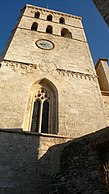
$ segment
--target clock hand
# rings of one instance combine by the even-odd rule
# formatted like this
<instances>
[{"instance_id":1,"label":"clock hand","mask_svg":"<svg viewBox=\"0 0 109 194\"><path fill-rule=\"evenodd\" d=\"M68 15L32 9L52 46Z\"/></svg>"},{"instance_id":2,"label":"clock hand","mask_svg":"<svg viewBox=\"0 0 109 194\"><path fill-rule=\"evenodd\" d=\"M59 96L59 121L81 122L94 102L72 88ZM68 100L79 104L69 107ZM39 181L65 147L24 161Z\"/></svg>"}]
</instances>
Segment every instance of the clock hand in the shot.
<instances>
[{"instance_id":1,"label":"clock hand","mask_svg":"<svg viewBox=\"0 0 109 194\"><path fill-rule=\"evenodd\" d=\"M46 46L46 43L39 43L43 46Z\"/></svg>"}]
</instances>

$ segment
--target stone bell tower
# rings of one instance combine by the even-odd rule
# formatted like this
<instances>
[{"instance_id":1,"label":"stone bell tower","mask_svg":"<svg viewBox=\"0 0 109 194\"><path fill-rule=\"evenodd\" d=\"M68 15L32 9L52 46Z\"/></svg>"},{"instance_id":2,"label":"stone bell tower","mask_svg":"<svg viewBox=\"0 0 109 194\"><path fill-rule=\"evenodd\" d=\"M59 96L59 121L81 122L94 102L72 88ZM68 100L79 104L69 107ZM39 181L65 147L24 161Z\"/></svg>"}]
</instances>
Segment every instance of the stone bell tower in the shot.
<instances>
[{"instance_id":1,"label":"stone bell tower","mask_svg":"<svg viewBox=\"0 0 109 194\"><path fill-rule=\"evenodd\" d=\"M0 159L0 172L1 176L0 187L0 194L4 194L8 192L14 194L22 193L23 194L46 194L50 193L52 175L59 173L60 167L60 158L61 152L67 141L96 131L107 126L103 108L103 102L93 62L82 24L81 18L76 16L51 10L29 5L27 5L21 10L21 14L15 27L12 32L4 51L1 56L0 77L0 93L1 97L0 102L0 153L2 156Z\"/></svg>"},{"instance_id":2,"label":"stone bell tower","mask_svg":"<svg viewBox=\"0 0 109 194\"><path fill-rule=\"evenodd\" d=\"M9 128L14 129L19 128L28 131L61 135L75 137L83 135L97 130L106 126L106 125L103 113L101 96L98 85L97 78L87 42L81 20L81 18L76 16L34 6L26 5L24 9L21 10L21 14L17 23L9 39L2 57L0 74L1 82L1 93L2 95L0 103L1 108L0 117L0 122L1 128L7 129Z\"/></svg>"}]
</instances>

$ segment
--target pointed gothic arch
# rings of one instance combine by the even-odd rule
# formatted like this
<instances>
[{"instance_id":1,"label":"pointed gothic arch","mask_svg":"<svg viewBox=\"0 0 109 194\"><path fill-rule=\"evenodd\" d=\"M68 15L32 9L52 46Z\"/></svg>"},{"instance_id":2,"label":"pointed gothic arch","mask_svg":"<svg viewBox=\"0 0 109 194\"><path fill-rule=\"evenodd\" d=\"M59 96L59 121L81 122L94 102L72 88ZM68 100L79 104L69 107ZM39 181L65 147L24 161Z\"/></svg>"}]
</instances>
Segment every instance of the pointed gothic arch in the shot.
<instances>
[{"instance_id":1,"label":"pointed gothic arch","mask_svg":"<svg viewBox=\"0 0 109 194\"><path fill-rule=\"evenodd\" d=\"M43 79L33 84L32 85L30 89L28 100L27 108L24 121L24 128L32 132L42 133L57 134L58 124L58 94L57 90L55 86L50 80L46 79Z\"/></svg>"}]
</instances>

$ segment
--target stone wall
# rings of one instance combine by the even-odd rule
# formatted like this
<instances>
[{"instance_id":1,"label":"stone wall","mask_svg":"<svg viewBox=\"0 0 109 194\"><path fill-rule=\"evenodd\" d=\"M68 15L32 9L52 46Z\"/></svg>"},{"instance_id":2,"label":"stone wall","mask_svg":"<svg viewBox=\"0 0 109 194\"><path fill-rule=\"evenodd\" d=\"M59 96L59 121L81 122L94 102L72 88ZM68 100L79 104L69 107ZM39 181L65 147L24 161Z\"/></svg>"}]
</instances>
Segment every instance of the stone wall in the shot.
<instances>
[{"instance_id":1,"label":"stone wall","mask_svg":"<svg viewBox=\"0 0 109 194\"><path fill-rule=\"evenodd\" d=\"M52 136L48 135L24 132L12 131L13 130L8 131L0 130L0 190L0 194L31 194L49 194L74 194L108 194L108 185L106 181L106 173L103 167L104 163L102 155L104 149L108 148L108 144L109 128L103 129L98 132L90 134L86 136L73 140L58 136Z\"/></svg>"},{"instance_id":2,"label":"stone wall","mask_svg":"<svg viewBox=\"0 0 109 194\"><path fill-rule=\"evenodd\" d=\"M57 89L58 93L58 99L57 103L58 107L57 113L58 117L57 121L58 129L57 133L61 135L70 136L74 138L75 137L81 136L100 129L106 126L106 119L103 112L103 103L100 92L96 76L95 77L91 75L77 72L73 71L70 71L59 69L50 70L50 68L44 70L40 65L29 65L21 63L8 61L3 61L0 71L1 85L0 83L1 96L0 107L1 105L0 116L0 128L22 128L27 131L29 131L28 126L26 127L25 123L28 123L28 119L24 119L27 112L31 107L27 106L29 99L33 97L34 92L37 88L37 83L44 79L50 81L54 84ZM34 91L31 92L31 88L34 84ZM30 120L30 115L28 117Z\"/></svg>"},{"instance_id":3,"label":"stone wall","mask_svg":"<svg viewBox=\"0 0 109 194\"><path fill-rule=\"evenodd\" d=\"M106 58L102 58L98 60L95 67L98 78L99 83L101 91L109 91L109 71L108 60Z\"/></svg>"},{"instance_id":4,"label":"stone wall","mask_svg":"<svg viewBox=\"0 0 109 194\"><path fill-rule=\"evenodd\" d=\"M37 194L48 194L50 189L51 179L51 175L52 175L57 172L58 173L60 169L60 159L61 151L65 145L65 142L69 140L65 138L57 136L50 136L31 133L32 134L21 132L16 132L13 128L14 132L11 130L6 131L0 130L0 194Z\"/></svg>"},{"instance_id":5,"label":"stone wall","mask_svg":"<svg viewBox=\"0 0 109 194\"><path fill-rule=\"evenodd\" d=\"M104 105L104 112L106 116L107 120L107 126L109 126L109 92L102 92L102 94Z\"/></svg>"},{"instance_id":6,"label":"stone wall","mask_svg":"<svg viewBox=\"0 0 109 194\"><path fill-rule=\"evenodd\" d=\"M64 149L62 153L61 158L60 169L61 167L60 173L55 174L52 178L52 183L51 190L50 194L102 194L106 194L109 192L108 188L108 171L105 172L105 164L103 156L104 150L104 149L109 148L108 146L109 138L108 139L109 132L109 128L108 128L81 138L74 140L66 147Z\"/></svg>"},{"instance_id":7,"label":"stone wall","mask_svg":"<svg viewBox=\"0 0 109 194\"><path fill-rule=\"evenodd\" d=\"M105 0L93 0L93 1L95 4L97 8L103 17L105 21L108 25L109 27L109 1L107 0L103 1Z\"/></svg>"},{"instance_id":8,"label":"stone wall","mask_svg":"<svg viewBox=\"0 0 109 194\"><path fill-rule=\"evenodd\" d=\"M106 58L102 58L98 60L96 65L95 67L98 78L99 85L101 90L103 102L103 107L104 107L103 109L107 124L108 127L109 125L109 71L108 60Z\"/></svg>"},{"instance_id":9,"label":"stone wall","mask_svg":"<svg viewBox=\"0 0 109 194\"><path fill-rule=\"evenodd\" d=\"M26 131L31 131L31 126L30 128L32 116L27 112L33 108L31 104L28 106L30 98L32 98L34 93L37 89L37 84L40 84L40 80L46 80L46 86L50 82L54 85L57 91L57 100L56 104L57 108L56 113L57 117L56 122L57 128L53 130L56 134L73 137L78 137L100 129L106 126L106 119L103 110L103 102L93 62L82 24L81 18L79 17L54 11L27 5L19 19L17 26L13 31L4 58L1 63L0 74L1 83L0 86L1 99L0 104L1 109L0 112L0 128L22 128ZM53 42L54 48L50 50L42 49L36 45L36 40L45 39ZM69 29L72 34L72 38L64 37L61 36L61 30L64 28ZM53 28L53 34L46 33L46 27L51 24ZM38 22L38 27L37 31L30 30L33 22ZM48 14L52 14L53 20L48 22L46 18ZM59 23L60 16L65 18L65 24ZM38 9L40 13L40 18L35 18L35 13ZM31 89L34 84L34 91L31 92Z\"/></svg>"}]
</instances>

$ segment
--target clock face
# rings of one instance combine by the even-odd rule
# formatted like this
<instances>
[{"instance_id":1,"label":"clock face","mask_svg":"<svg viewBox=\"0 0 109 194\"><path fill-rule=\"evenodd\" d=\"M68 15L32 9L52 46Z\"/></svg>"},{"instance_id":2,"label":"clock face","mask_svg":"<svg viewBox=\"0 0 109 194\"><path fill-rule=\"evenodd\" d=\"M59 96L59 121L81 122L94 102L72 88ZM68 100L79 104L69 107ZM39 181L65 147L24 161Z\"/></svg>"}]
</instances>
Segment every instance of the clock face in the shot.
<instances>
[{"instance_id":1,"label":"clock face","mask_svg":"<svg viewBox=\"0 0 109 194\"><path fill-rule=\"evenodd\" d=\"M50 41L45 39L41 39L37 41L36 40L36 45L40 48L46 50L50 50L54 48L54 44Z\"/></svg>"}]
</instances>

